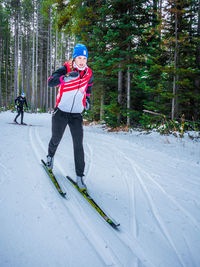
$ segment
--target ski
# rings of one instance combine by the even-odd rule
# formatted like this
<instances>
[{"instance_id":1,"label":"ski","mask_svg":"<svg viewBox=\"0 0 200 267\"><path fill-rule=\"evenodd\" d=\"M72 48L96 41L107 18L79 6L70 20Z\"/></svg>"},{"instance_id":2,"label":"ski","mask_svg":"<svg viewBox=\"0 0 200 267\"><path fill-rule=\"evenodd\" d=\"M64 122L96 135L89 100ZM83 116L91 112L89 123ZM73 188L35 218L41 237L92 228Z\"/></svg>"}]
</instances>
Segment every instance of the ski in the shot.
<instances>
[{"instance_id":1,"label":"ski","mask_svg":"<svg viewBox=\"0 0 200 267\"><path fill-rule=\"evenodd\" d=\"M66 193L62 191L62 190L53 172L47 168L46 164L43 159L42 161L41 159L41 161L46 172L52 181L60 195L65 198L66 197Z\"/></svg>"},{"instance_id":2,"label":"ski","mask_svg":"<svg viewBox=\"0 0 200 267\"><path fill-rule=\"evenodd\" d=\"M11 122L7 124L21 125L22 126L34 126L32 124L28 124L24 123L23 124L16 122Z\"/></svg>"},{"instance_id":3,"label":"ski","mask_svg":"<svg viewBox=\"0 0 200 267\"><path fill-rule=\"evenodd\" d=\"M78 186L77 184L71 177L67 176L66 177L70 182L81 194L91 205L102 217L102 218L114 228L117 229L120 224L116 222L108 216L106 214L99 206L94 200L88 193L87 190L85 190L81 191Z\"/></svg>"}]
</instances>

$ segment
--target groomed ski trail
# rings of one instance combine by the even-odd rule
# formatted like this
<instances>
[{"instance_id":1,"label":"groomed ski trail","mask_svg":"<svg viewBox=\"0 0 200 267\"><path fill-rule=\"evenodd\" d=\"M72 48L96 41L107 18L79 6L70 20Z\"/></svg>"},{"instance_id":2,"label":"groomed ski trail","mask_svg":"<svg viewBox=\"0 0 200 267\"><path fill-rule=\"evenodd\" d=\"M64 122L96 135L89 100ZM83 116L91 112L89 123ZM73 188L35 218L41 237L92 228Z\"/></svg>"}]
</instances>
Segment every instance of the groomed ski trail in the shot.
<instances>
[{"instance_id":1,"label":"groomed ski trail","mask_svg":"<svg viewBox=\"0 0 200 267\"><path fill-rule=\"evenodd\" d=\"M118 267L124 266L120 259L118 253L115 253L107 241L106 234L102 232L97 231L97 227L100 223L106 224L102 219L98 218L100 216L90 207L88 205L85 201L73 187L69 183L65 178L66 174L64 170L61 166L58 161L54 161L54 165L56 169L55 173L59 183L66 192L67 196L65 197L69 198L69 201L62 201L62 203L65 208L70 216L73 217L75 223L90 244L93 249L98 256L101 260L104 266L114 266ZM42 141L38 132L37 128L30 128L29 133L31 146L39 163L40 161L41 155L45 153L47 148ZM119 244L121 251L127 250L129 251L124 254L131 253L126 246L122 249L123 244ZM93 213L94 219L91 223L91 215L87 217L87 212ZM135 262L138 262L134 254L133 259L135 258ZM133 266L137 266L134 262ZM83 202L85 206L83 209ZM42 149L38 149L39 146ZM116 231L111 229L110 231ZM108 225L109 229L111 227ZM62 179L58 178L62 177ZM55 192L57 194L56 189Z\"/></svg>"},{"instance_id":2,"label":"groomed ski trail","mask_svg":"<svg viewBox=\"0 0 200 267\"><path fill-rule=\"evenodd\" d=\"M168 216L160 213L155 202L154 202L152 193L149 187L158 190L162 198L169 203L169 206L173 207L173 210L180 210L180 216L187 219L193 228L197 235L199 230L199 225L197 221L190 212L181 206L181 204L165 191L163 187L156 182L150 174L146 171L144 167L137 163L138 157L140 157L140 150L145 148L135 145L119 141L118 145L113 147L112 142L108 141L114 138L106 135L104 138L104 145L112 151L113 159L117 168L117 172L122 174L120 176L126 185L129 198L128 202L129 202L130 215L129 220L129 228L124 235L121 235L122 240L128 244L133 244L135 243L140 244L139 234L137 233L141 232L141 218L140 221L136 202L138 189L140 188L145 200L147 212L153 218L155 227L159 228L161 234L166 241L166 246L171 246L170 250L174 252L174 259L172 256L169 261L169 265L176 261L175 266L187 267L192 254L192 250L189 246L190 242L181 233L181 231L177 224L176 227L180 236L178 240L174 239L171 227L166 221ZM133 157L127 157L123 151L129 151L133 150ZM127 170L122 172L119 166L123 166L123 170ZM134 245L130 245L134 251L135 250ZM96 142L92 139L91 142ZM149 262L152 262L149 257Z\"/></svg>"},{"instance_id":3,"label":"groomed ski trail","mask_svg":"<svg viewBox=\"0 0 200 267\"><path fill-rule=\"evenodd\" d=\"M139 132L127 133L108 133L98 126L87 126L84 130L84 144L86 160L85 174L88 191L98 204L116 220L120 223L120 231L113 230L69 183L64 176L75 177L71 137L68 128L63 138L55 157L55 173L63 190L67 191L69 199L65 200L60 196L44 171L40 163L41 157L45 160L51 132L51 114L25 114L27 123L33 123L36 127L24 127L8 124L15 116L10 112L0 112L0 125L2 133L0 141L2 153L0 155L0 205L1 213L0 265L5 267L16 266L27 267L42 266L77 267L81 263L82 267L90 266L101 267L109 266L124 267L182 267L187 266L196 267L200 266L200 241L199 237L200 229L200 182L199 178L200 164L199 160L200 152L199 142L191 141L187 138L177 139L172 136L163 136L153 133L147 135Z\"/></svg>"}]
</instances>

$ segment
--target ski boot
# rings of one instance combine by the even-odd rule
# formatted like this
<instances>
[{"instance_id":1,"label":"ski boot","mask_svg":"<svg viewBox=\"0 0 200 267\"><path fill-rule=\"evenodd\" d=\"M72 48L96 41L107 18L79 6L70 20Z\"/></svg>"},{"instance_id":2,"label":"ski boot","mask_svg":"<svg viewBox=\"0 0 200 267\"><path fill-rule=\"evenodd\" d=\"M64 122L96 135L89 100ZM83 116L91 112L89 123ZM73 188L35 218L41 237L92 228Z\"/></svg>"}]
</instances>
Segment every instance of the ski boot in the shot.
<instances>
[{"instance_id":1,"label":"ski boot","mask_svg":"<svg viewBox=\"0 0 200 267\"><path fill-rule=\"evenodd\" d=\"M53 168L53 164L54 158L48 155L47 158L47 160L46 165L49 170L52 170Z\"/></svg>"},{"instance_id":2,"label":"ski boot","mask_svg":"<svg viewBox=\"0 0 200 267\"><path fill-rule=\"evenodd\" d=\"M85 191L83 190L87 191L87 188L84 182L83 181L83 177L79 176L78 175L76 181L77 185L81 191Z\"/></svg>"}]
</instances>

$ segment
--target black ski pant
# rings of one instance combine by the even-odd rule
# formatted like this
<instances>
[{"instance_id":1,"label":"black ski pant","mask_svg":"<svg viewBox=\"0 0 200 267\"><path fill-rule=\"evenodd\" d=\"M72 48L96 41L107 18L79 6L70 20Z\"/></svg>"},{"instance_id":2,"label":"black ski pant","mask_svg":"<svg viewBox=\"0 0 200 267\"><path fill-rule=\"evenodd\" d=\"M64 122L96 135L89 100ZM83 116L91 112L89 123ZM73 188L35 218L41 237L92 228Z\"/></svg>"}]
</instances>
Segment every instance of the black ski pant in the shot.
<instances>
[{"instance_id":1,"label":"black ski pant","mask_svg":"<svg viewBox=\"0 0 200 267\"><path fill-rule=\"evenodd\" d=\"M17 108L17 112L18 112L17 116L15 118L15 122L20 115L21 115L21 125L23 123L23 119L24 113L23 108Z\"/></svg>"},{"instance_id":2,"label":"black ski pant","mask_svg":"<svg viewBox=\"0 0 200 267\"><path fill-rule=\"evenodd\" d=\"M58 146L61 140L65 130L66 126L69 125L70 131L72 136L74 152L74 158L76 174L78 176L84 176L85 161L84 160L83 138L83 119L81 114L79 113L72 113L64 112L57 108L56 108L52 116L52 136L49 143L48 151L48 155L52 157L54 156Z\"/></svg>"}]
</instances>

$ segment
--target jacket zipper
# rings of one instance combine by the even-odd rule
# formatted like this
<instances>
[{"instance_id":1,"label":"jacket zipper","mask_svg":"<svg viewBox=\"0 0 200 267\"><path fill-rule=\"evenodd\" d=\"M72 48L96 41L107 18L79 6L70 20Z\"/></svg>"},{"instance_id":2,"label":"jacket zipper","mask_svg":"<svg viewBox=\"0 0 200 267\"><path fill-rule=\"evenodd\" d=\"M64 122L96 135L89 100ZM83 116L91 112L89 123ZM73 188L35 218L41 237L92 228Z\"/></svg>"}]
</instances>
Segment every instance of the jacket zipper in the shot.
<instances>
[{"instance_id":1,"label":"jacket zipper","mask_svg":"<svg viewBox=\"0 0 200 267\"><path fill-rule=\"evenodd\" d=\"M81 80L82 79L80 76L80 79L78 89L74 96L73 101L70 112L71 114L74 106L76 96L79 91Z\"/></svg>"}]
</instances>

